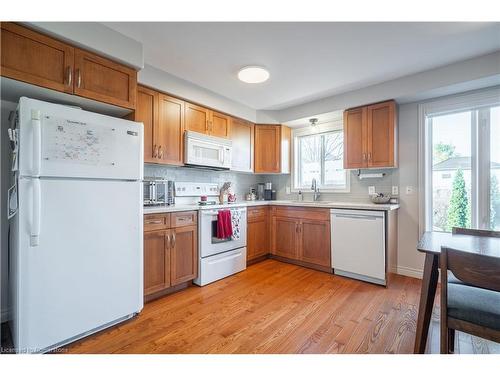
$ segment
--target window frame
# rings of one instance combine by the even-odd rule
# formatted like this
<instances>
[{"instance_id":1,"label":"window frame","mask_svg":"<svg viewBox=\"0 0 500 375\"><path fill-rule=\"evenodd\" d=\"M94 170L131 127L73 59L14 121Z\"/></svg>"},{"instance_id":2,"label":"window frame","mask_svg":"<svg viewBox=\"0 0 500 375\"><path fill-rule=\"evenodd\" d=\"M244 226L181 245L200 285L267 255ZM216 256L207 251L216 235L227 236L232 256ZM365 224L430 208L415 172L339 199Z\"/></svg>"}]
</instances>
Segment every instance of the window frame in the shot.
<instances>
[{"instance_id":1,"label":"window frame","mask_svg":"<svg viewBox=\"0 0 500 375\"><path fill-rule=\"evenodd\" d=\"M473 111L471 115L471 223L472 228L489 229L490 195L489 181L490 177L490 149L489 126L484 126L486 121L489 122L489 118L482 109L500 105L500 87L465 93L418 104L419 141L418 154L418 163L419 195L419 232L432 231L433 226L432 213L432 117L468 111Z\"/></svg>"},{"instance_id":2,"label":"window frame","mask_svg":"<svg viewBox=\"0 0 500 375\"><path fill-rule=\"evenodd\" d=\"M300 163L298 163L298 159L300 156L300 152L298 149L298 140L300 137L309 136L338 131L343 131L343 120L335 120L316 125L315 127L309 126L292 130L292 136L291 159L292 163L291 168L291 192L297 193L298 191L306 192L310 190L310 186L298 186L298 179L300 175ZM344 187L335 188L334 185L328 185L325 187L319 185L320 192L333 193L350 193L350 175L349 170L344 169L346 176L346 182ZM324 159L321 163L324 169Z\"/></svg>"}]
</instances>

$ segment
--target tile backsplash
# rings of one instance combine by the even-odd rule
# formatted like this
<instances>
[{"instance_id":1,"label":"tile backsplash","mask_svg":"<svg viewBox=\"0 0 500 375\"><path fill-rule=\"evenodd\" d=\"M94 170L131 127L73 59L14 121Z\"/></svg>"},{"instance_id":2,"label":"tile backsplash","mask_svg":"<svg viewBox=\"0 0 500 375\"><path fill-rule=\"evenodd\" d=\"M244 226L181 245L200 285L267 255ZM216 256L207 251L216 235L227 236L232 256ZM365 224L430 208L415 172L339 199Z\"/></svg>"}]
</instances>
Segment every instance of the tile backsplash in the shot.
<instances>
[{"instance_id":1,"label":"tile backsplash","mask_svg":"<svg viewBox=\"0 0 500 375\"><path fill-rule=\"evenodd\" d=\"M177 182L193 182L216 183L221 187L225 181L229 181L233 183L234 189L238 200L244 200L247 193L251 187L255 187L257 183L266 181L264 176L231 171L215 171L203 169L184 167L160 166L152 164L145 164L144 169L144 177L160 177Z\"/></svg>"},{"instance_id":2,"label":"tile backsplash","mask_svg":"<svg viewBox=\"0 0 500 375\"><path fill-rule=\"evenodd\" d=\"M145 164L144 169L144 176L161 177L178 182L198 182L217 183L220 187L225 181L232 181L238 200L244 200L246 194L251 187L255 187L259 182L273 182L273 187L277 192L277 199L282 200L297 200L297 193L286 194L286 187L291 185L291 175L258 175L229 171L215 171L202 169L183 167L161 166L150 164ZM380 192L390 194L393 185L398 185L398 169L387 169L385 170L370 170L370 173L382 172L386 175L381 178L373 178L360 180L357 175L357 171L350 171L350 193L331 193L321 192L320 200L365 202L369 201L368 186L375 186L376 192ZM312 192L307 189L303 191L305 200L312 200Z\"/></svg>"}]
</instances>

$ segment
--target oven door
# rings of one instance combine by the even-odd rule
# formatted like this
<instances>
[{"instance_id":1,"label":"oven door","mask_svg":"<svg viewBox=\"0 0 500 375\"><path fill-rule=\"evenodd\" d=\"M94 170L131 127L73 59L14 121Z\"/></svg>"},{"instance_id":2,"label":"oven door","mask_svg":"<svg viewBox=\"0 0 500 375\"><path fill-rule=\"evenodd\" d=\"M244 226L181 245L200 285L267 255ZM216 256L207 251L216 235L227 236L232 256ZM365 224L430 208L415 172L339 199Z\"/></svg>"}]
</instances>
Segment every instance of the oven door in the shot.
<instances>
[{"instance_id":1,"label":"oven door","mask_svg":"<svg viewBox=\"0 0 500 375\"><path fill-rule=\"evenodd\" d=\"M247 228L247 211L245 207L230 208L232 216L238 213L239 219L238 225L239 231L235 231L235 225L233 225L233 233L239 232L238 234L226 239L221 239L217 238L217 216L219 210L215 209L211 210L200 210L200 234L199 239L200 257L203 258L231 250L246 246Z\"/></svg>"}]
</instances>

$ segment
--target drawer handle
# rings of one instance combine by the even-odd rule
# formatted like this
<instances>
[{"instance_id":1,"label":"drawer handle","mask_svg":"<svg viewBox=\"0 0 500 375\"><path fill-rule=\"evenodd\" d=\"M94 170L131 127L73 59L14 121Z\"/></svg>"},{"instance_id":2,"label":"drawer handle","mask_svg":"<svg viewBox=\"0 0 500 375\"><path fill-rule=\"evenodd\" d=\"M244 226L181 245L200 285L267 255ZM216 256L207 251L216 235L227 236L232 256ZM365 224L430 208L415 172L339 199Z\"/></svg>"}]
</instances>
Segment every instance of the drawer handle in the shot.
<instances>
[{"instance_id":1,"label":"drawer handle","mask_svg":"<svg viewBox=\"0 0 500 375\"><path fill-rule=\"evenodd\" d=\"M161 220L150 220L146 221L146 224L163 224L163 221Z\"/></svg>"},{"instance_id":2,"label":"drawer handle","mask_svg":"<svg viewBox=\"0 0 500 375\"><path fill-rule=\"evenodd\" d=\"M192 218L190 217L179 217L178 216L177 221L181 222L188 221L192 221Z\"/></svg>"}]
</instances>

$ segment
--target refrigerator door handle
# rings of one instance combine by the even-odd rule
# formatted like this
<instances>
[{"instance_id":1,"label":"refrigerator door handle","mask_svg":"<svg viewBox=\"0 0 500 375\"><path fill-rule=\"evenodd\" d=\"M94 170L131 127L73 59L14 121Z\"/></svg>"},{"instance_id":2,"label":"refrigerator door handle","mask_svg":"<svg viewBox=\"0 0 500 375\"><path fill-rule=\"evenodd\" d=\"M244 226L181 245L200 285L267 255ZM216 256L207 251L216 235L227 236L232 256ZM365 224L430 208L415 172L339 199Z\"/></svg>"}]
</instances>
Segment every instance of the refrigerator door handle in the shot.
<instances>
[{"instance_id":1,"label":"refrigerator door handle","mask_svg":"<svg viewBox=\"0 0 500 375\"><path fill-rule=\"evenodd\" d=\"M34 247L39 245L39 241L41 221L41 185L39 179L33 179L33 199L32 224L30 238L30 246Z\"/></svg>"},{"instance_id":2,"label":"refrigerator door handle","mask_svg":"<svg viewBox=\"0 0 500 375\"><path fill-rule=\"evenodd\" d=\"M39 110L32 110L31 115L33 131L33 176L40 176L41 150L41 114Z\"/></svg>"}]
</instances>

